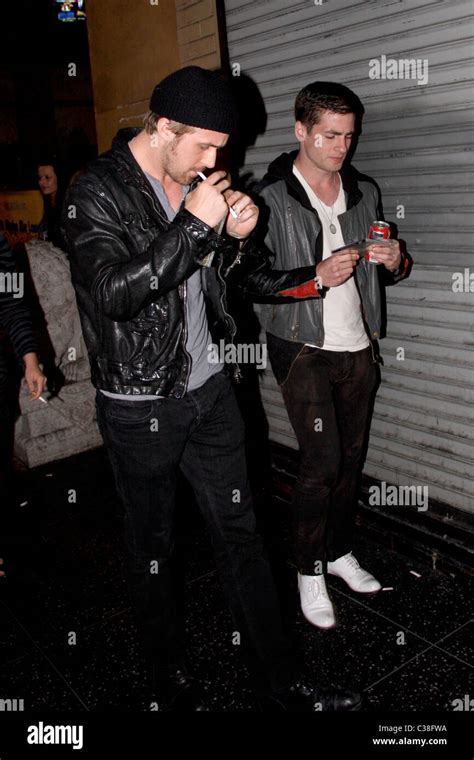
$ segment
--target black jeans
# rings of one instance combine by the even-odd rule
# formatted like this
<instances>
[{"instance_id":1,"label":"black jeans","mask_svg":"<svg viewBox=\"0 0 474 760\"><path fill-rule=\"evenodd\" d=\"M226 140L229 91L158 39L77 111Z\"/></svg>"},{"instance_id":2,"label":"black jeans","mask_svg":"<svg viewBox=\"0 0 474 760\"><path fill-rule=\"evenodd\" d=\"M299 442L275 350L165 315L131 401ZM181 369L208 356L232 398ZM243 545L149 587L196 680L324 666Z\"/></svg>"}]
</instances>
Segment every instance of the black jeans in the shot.
<instances>
[{"instance_id":1,"label":"black jeans","mask_svg":"<svg viewBox=\"0 0 474 760\"><path fill-rule=\"evenodd\" d=\"M332 561L351 551L357 501L357 491L367 433L370 408L377 381L377 371L370 347L356 352L335 352L305 346L295 360L285 382L281 387L287 410L299 444L301 460L294 495L294 522L296 563L301 574L312 575L322 573L327 560Z\"/></svg>"},{"instance_id":2,"label":"black jeans","mask_svg":"<svg viewBox=\"0 0 474 760\"><path fill-rule=\"evenodd\" d=\"M147 654L156 666L165 668L181 662L183 654L170 566L173 518L178 471L182 471L191 485L210 532L220 577L231 610L236 631L240 632L242 649L251 652L256 677L263 677L275 689L294 677L294 663L281 623L277 596L268 562L264 556L261 538L256 532L254 515L247 477L244 449L244 430L229 376L224 371L210 378L202 387L188 393L181 399L170 398L138 402L112 399L97 392L97 405L99 425L111 460L117 487L125 507L125 537L128 556L130 587Z\"/></svg>"}]
</instances>

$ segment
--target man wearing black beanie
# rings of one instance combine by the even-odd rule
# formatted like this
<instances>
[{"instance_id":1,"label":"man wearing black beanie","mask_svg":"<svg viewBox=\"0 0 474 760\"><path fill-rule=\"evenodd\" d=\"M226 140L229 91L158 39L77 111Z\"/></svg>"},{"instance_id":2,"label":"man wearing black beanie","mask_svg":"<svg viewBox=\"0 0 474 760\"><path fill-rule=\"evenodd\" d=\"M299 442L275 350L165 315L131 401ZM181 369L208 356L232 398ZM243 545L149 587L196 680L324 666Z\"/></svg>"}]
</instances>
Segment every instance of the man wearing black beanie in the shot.
<instances>
[{"instance_id":1,"label":"man wearing black beanie","mask_svg":"<svg viewBox=\"0 0 474 760\"><path fill-rule=\"evenodd\" d=\"M226 310L225 279L238 276L241 287L249 293L278 298L280 292L315 279L312 265L288 272L274 270L250 237L259 213L249 196L232 190L224 171L213 171L201 181L204 171L214 169L216 154L239 124L229 85L218 74L193 66L172 73L154 89L144 130L120 130L110 150L92 163L70 188L64 205L63 228L97 396L97 416L125 511L125 529L130 589L145 650L153 669L156 698L161 709L182 711L209 710L205 694L188 670L172 587L171 570L173 512L178 471L182 471L191 485L211 535L220 577L246 657L262 700L273 709L304 711L316 709L351 710L359 705L359 697L349 692L323 691L302 681L282 628L275 589L255 523L245 465L243 424L234 397L231 376L239 377L238 366L209 360L209 346L221 340L232 342L236 327Z\"/></svg>"}]
</instances>

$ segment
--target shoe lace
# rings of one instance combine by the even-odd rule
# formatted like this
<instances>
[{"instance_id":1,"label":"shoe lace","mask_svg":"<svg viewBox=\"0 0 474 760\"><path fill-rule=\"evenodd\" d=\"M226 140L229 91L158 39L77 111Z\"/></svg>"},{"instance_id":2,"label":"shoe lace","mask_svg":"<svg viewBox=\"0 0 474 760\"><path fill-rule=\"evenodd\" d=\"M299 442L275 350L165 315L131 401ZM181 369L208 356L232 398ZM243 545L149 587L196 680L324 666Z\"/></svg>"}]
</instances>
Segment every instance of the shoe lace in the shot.
<instances>
[{"instance_id":1,"label":"shoe lace","mask_svg":"<svg viewBox=\"0 0 474 760\"><path fill-rule=\"evenodd\" d=\"M360 564L359 563L352 553L351 553L347 555L346 554L345 559L346 563L351 566L354 570L358 570L360 568Z\"/></svg>"},{"instance_id":2,"label":"shoe lace","mask_svg":"<svg viewBox=\"0 0 474 760\"><path fill-rule=\"evenodd\" d=\"M309 582L308 587L308 593L312 595L316 602L319 598L328 598L327 590L324 585L320 580L314 579Z\"/></svg>"}]
</instances>

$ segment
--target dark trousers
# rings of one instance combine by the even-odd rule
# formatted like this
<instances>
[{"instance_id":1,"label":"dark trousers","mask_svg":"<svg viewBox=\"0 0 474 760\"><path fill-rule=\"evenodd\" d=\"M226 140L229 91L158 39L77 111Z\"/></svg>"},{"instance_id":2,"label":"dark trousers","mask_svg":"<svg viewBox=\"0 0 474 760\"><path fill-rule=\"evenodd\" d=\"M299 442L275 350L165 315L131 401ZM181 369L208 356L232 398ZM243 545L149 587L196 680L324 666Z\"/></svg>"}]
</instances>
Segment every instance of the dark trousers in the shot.
<instances>
[{"instance_id":1,"label":"dark trousers","mask_svg":"<svg viewBox=\"0 0 474 760\"><path fill-rule=\"evenodd\" d=\"M305 346L294 362L286 380L281 387L287 410L299 444L301 460L294 495L294 521L296 562L300 574L312 575L324 572L326 560L332 561L351 551L357 501L357 491L372 399L377 380L377 372L370 348L355 352L335 352Z\"/></svg>"},{"instance_id":2,"label":"dark trousers","mask_svg":"<svg viewBox=\"0 0 474 760\"><path fill-rule=\"evenodd\" d=\"M262 541L257 533L247 477L244 449L244 430L229 376L223 371L210 378L202 387L188 393L181 399L170 398L138 402L111 399L98 392L97 397L98 421L113 468L117 487L125 507L125 534L132 596L147 653L155 665L166 667L181 662L183 654L170 566L173 519L178 472L182 471L193 488L200 509L209 529L222 584L232 613L235 629L240 633L242 647L251 655L256 675L265 677L275 689L293 677L294 664L282 626L276 592L268 563L263 554Z\"/></svg>"}]
</instances>

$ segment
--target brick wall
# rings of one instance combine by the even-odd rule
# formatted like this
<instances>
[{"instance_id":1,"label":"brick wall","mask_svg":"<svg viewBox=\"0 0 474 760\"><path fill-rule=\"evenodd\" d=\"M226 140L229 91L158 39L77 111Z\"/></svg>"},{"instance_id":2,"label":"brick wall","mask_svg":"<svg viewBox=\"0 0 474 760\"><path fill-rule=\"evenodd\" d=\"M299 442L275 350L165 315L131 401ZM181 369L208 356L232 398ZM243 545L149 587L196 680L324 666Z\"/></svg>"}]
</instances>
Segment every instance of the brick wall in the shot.
<instances>
[{"instance_id":1,"label":"brick wall","mask_svg":"<svg viewBox=\"0 0 474 760\"><path fill-rule=\"evenodd\" d=\"M221 67L221 58L216 5L216 0L175 0L178 32L178 39L179 53L182 66L193 64L212 69Z\"/></svg>"}]
</instances>

